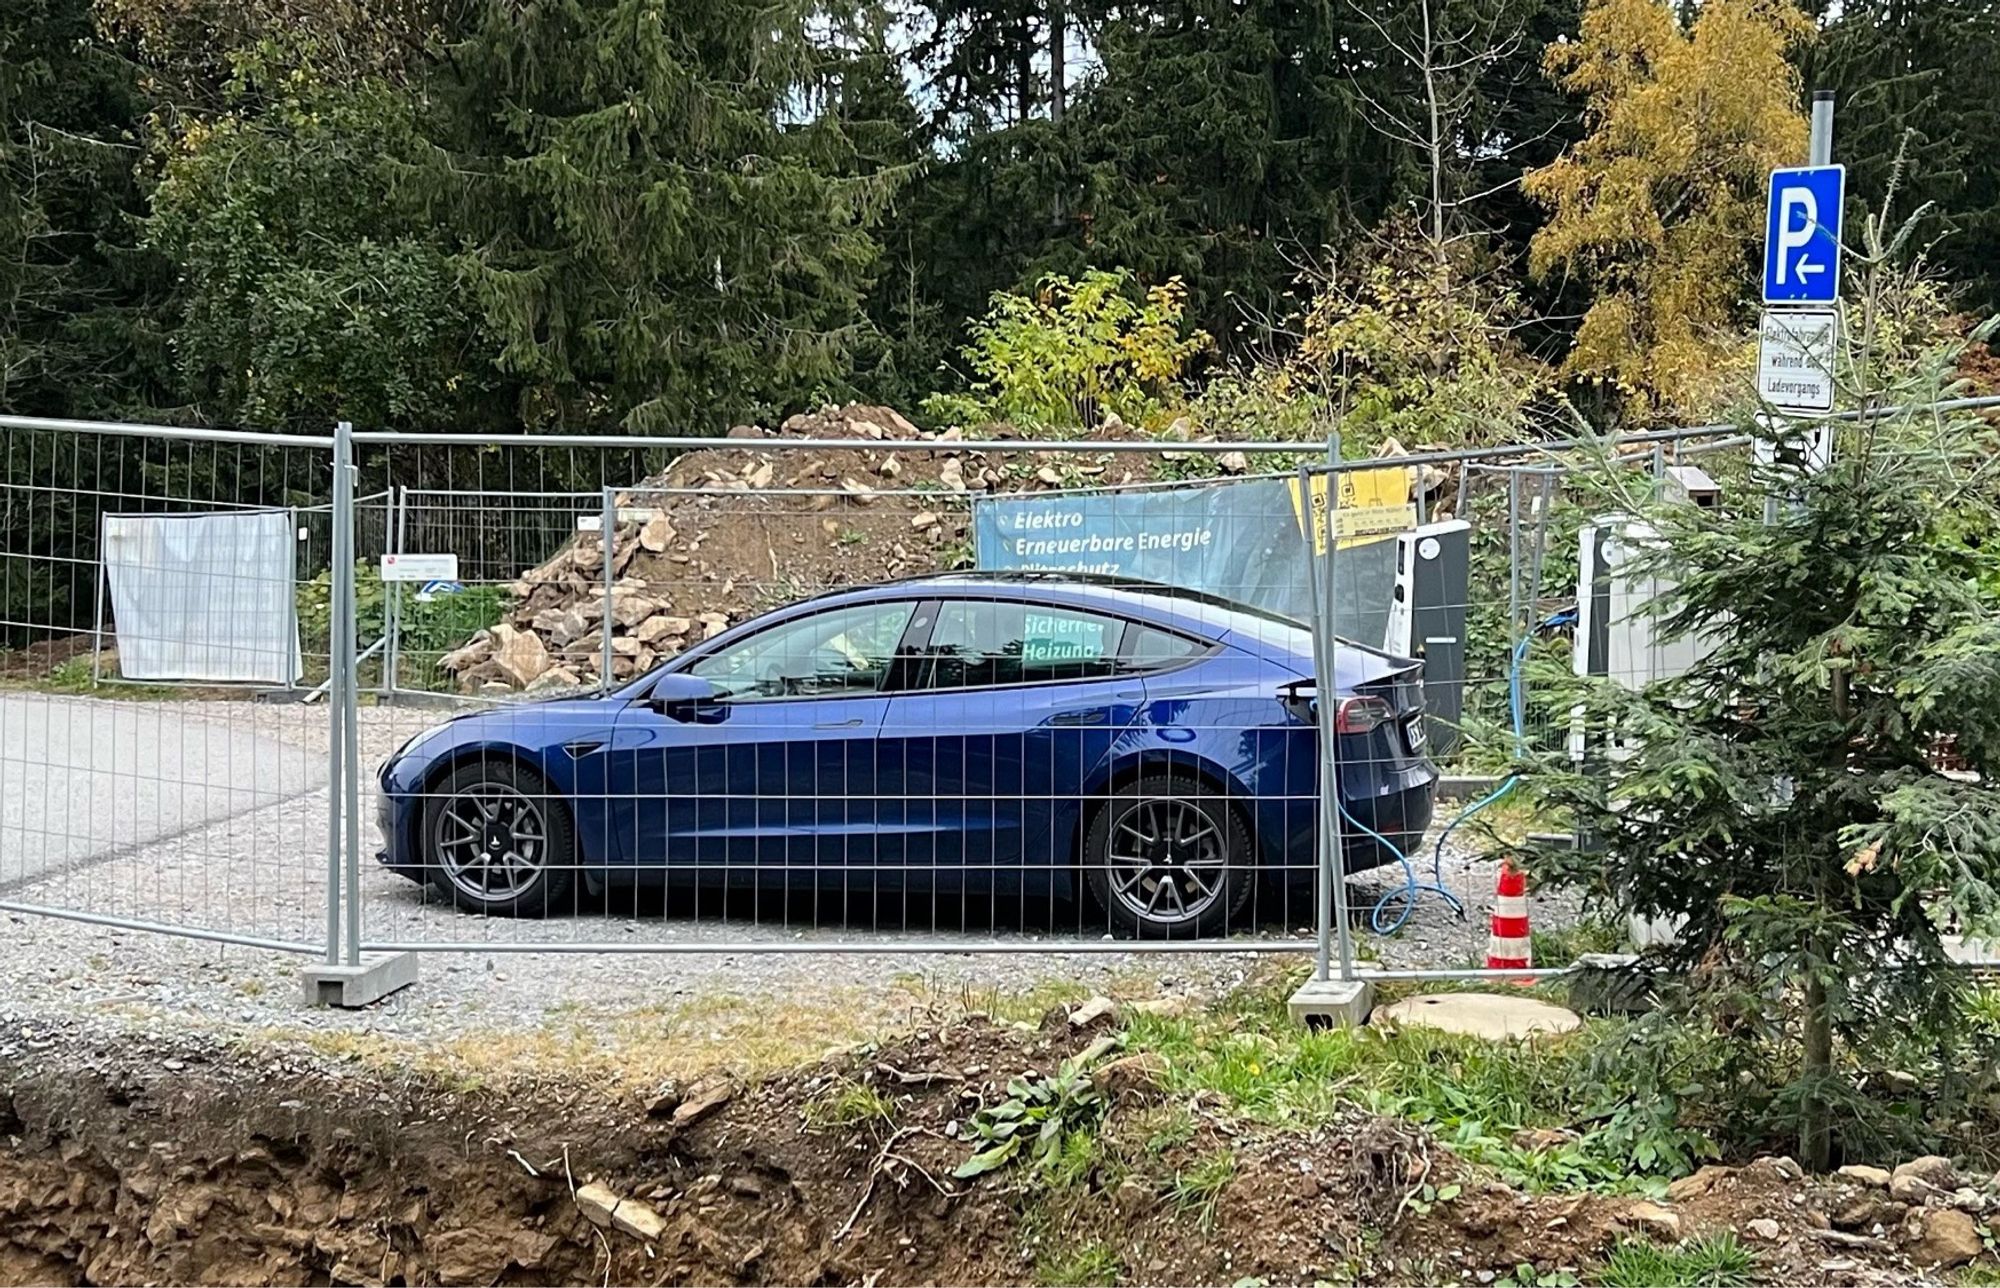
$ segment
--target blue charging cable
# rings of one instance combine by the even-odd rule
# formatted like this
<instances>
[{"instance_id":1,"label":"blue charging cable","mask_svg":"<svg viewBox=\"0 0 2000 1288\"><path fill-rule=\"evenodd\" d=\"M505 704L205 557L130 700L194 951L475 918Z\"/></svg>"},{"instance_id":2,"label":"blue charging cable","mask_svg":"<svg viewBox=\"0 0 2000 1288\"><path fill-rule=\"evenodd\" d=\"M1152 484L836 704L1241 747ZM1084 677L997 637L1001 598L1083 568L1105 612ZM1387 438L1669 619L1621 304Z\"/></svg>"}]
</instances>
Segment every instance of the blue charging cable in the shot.
<instances>
[{"instance_id":1,"label":"blue charging cable","mask_svg":"<svg viewBox=\"0 0 2000 1288\"><path fill-rule=\"evenodd\" d=\"M1370 910L1370 927L1377 934L1387 935L1397 933L1412 917L1419 894L1427 892L1440 896L1461 919L1465 914L1464 902L1442 884L1442 852L1452 832L1483 810L1508 796L1518 784L1518 774L1511 773L1484 797L1463 809L1441 832L1434 850L1429 881L1420 881L1411 858L1392 842L1354 817L1335 793L1343 819L1392 854L1404 870L1404 884L1385 893ZM1525 743L1525 693L1521 677L1532 637L1532 633L1518 641L1512 652L1509 676L1509 712L1517 759ZM1563 610L1542 621L1537 630L1549 630L1572 624L1578 619L1575 610ZM1400 908L1391 919L1386 911L1400 900Z\"/></svg>"}]
</instances>

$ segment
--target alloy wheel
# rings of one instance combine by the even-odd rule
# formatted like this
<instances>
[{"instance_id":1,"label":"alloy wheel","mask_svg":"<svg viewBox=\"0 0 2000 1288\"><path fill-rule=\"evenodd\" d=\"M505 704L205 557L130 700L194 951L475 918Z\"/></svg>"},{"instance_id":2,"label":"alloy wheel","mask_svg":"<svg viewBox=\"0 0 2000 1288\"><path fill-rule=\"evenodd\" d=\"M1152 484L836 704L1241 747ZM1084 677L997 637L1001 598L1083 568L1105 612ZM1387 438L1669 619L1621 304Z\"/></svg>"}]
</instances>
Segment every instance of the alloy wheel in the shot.
<instances>
[{"instance_id":1,"label":"alloy wheel","mask_svg":"<svg viewBox=\"0 0 2000 1288\"><path fill-rule=\"evenodd\" d=\"M444 875L459 891L481 901L517 899L543 879L549 850L547 821L539 804L513 789L493 782L470 786L454 794L439 813L434 836L435 853Z\"/></svg>"},{"instance_id":2,"label":"alloy wheel","mask_svg":"<svg viewBox=\"0 0 2000 1288\"><path fill-rule=\"evenodd\" d=\"M1107 848L1109 891L1130 913L1149 921L1175 923L1198 917L1220 899L1227 884L1227 843L1221 827L1206 811L1184 799L1148 799L1128 806L1112 823Z\"/></svg>"}]
</instances>

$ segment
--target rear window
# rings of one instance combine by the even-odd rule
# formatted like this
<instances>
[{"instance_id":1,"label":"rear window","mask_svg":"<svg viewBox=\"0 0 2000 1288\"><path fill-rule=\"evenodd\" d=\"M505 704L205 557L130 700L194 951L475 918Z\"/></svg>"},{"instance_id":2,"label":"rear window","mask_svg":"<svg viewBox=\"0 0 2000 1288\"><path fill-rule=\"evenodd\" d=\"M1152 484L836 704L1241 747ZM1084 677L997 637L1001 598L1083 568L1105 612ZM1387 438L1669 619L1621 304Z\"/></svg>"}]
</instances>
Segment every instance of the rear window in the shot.
<instances>
[{"instance_id":1,"label":"rear window","mask_svg":"<svg viewBox=\"0 0 2000 1288\"><path fill-rule=\"evenodd\" d=\"M930 690L1110 677L1118 673L1115 656L1126 624L1118 619L1087 612L1022 603L961 601L942 604L913 687Z\"/></svg>"}]
</instances>

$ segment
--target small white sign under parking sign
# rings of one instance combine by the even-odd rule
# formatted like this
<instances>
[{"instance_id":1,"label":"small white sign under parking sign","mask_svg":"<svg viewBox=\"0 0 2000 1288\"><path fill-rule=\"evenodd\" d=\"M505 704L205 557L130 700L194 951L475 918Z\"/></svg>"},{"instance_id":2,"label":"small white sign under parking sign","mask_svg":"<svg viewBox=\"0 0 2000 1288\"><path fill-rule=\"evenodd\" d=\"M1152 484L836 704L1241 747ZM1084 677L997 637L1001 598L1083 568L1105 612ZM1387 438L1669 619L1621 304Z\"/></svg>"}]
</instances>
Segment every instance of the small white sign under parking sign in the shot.
<instances>
[{"instance_id":1,"label":"small white sign under parking sign","mask_svg":"<svg viewBox=\"0 0 2000 1288\"><path fill-rule=\"evenodd\" d=\"M1805 413L1827 413L1833 409L1835 348L1838 334L1838 313L1833 310L1768 310L1764 312L1760 332L1758 391L1764 402L1781 410Z\"/></svg>"}]
</instances>

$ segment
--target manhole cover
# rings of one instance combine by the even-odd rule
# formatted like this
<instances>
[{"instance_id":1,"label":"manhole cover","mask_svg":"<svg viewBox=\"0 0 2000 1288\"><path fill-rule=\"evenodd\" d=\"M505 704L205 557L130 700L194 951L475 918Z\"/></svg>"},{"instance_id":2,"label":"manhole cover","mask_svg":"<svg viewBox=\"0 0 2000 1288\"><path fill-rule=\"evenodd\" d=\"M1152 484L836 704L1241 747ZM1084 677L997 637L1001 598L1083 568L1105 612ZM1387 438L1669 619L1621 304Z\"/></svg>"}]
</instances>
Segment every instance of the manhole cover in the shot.
<instances>
[{"instance_id":1,"label":"manhole cover","mask_svg":"<svg viewBox=\"0 0 2000 1288\"><path fill-rule=\"evenodd\" d=\"M1384 1027L1411 1025L1492 1040L1524 1039L1543 1034L1566 1033L1581 1027L1580 1017L1568 1009L1528 997L1481 993L1416 995L1375 1009L1369 1022Z\"/></svg>"}]
</instances>

